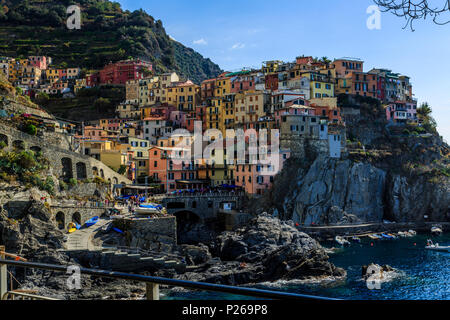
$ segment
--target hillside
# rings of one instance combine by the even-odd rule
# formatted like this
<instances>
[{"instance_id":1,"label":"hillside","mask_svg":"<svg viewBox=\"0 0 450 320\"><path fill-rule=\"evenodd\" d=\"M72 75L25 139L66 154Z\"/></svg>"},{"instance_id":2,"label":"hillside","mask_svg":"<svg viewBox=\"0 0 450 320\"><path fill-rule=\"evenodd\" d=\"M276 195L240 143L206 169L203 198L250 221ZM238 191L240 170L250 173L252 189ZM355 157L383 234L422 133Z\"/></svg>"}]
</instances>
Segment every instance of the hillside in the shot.
<instances>
[{"instance_id":1,"label":"hillside","mask_svg":"<svg viewBox=\"0 0 450 320\"><path fill-rule=\"evenodd\" d=\"M213 77L219 74L221 69L209 59L205 59L198 53L171 39L167 34L161 21L154 18L141 9L133 12L122 10L119 3L115 2L96 0L80 0L75 2L71 0L53 1L42 0L36 1L0 0L0 55L9 56L47 55L53 57L55 66L80 66L87 70L100 68L110 61L114 62L131 56L147 59L154 64L156 72L175 71L198 83L205 79ZM66 26L66 7L78 3L81 7L82 21L81 30L69 30Z\"/></svg>"}]
</instances>

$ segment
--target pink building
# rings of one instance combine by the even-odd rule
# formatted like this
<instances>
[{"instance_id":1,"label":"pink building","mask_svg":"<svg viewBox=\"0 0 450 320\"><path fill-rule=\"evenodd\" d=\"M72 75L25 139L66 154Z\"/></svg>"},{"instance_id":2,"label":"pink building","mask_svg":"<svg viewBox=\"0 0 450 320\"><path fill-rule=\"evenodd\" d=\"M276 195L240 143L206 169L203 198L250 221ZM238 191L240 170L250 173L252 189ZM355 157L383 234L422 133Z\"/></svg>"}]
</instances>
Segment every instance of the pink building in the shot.
<instances>
[{"instance_id":1,"label":"pink building","mask_svg":"<svg viewBox=\"0 0 450 320\"><path fill-rule=\"evenodd\" d=\"M230 81L231 83L231 93L236 93L255 90L256 80L254 75L248 74L251 72L243 72L244 74L234 77L232 77Z\"/></svg>"},{"instance_id":2,"label":"pink building","mask_svg":"<svg viewBox=\"0 0 450 320\"><path fill-rule=\"evenodd\" d=\"M185 112L176 110L170 113L170 119L174 125L177 125L183 128L185 128L186 124L186 118L187 114Z\"/></svg>"},{"instance_id":3,"label":"pink building","mask_svg":"<svg viewBox=\"0 0 450 320\"><path fill-rule=\"evenodd\" d=\"M256 164L236 165L234 172L235 182L236 186L242 187L248 195L262 195L272 187L276 175L283 169L284 163L291 155L289 150L280 150L278 156L273 155L273 157L277 157L277 159L275 159L268 164ZM271 157L270 153L267 157Z\"/></svg>"},{"instance_id":4,"label":"pink building","mask_svg":"<svg viewBox=\"0 0 450 320\"><path fill-rule=\"evenodd\" d=\"M149 176L152 177L155 182L161 184L161 189L167 192L172 192L186 187L189 189L200 189L204 186L204 182L198 180L198 175L195 164L186 162L178 163L170 159L171 153L176 152L182 155L185 149L168 147L156 147L156 146L149 149Z\"/></svg>"},{"instance_id":5,"label":"pink building","mask_svg":"<svg viewBox=\"0 0 450 320\"><path fill-rule=\"evenodd\" d=\"M28 57L30 65L38 68L42 70L46 70L51 63L51 58L44 56L31 56L29 57Z\"/></svg>"},{"instance_id":6,"label":"pink building","mask_svg":"<svg viewBox=\"0 0 450 320\"><path fill-rule=\"evenodd\" d=\"M391 104L386 107L386 115L388 121L392 121L396 123L416 122L418 121L417 114L417 104L414 100L413 102L398 101Z\"/></svg>"}]
</instances>

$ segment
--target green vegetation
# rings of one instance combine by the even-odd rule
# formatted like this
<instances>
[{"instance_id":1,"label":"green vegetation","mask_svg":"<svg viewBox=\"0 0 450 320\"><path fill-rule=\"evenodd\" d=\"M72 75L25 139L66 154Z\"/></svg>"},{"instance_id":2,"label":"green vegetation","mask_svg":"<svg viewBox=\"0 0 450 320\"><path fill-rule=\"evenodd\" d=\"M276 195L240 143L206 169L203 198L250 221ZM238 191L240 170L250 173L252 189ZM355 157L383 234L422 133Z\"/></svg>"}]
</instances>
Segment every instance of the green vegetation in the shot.
<instances>
[{"instance_id":1,"label":"green vegetation","mask_svg":"<svg viewBox=\"0 0 450 320\"><path fill-rule=\"evenodd\" d=\"M70 178L68 182L69 186L72 187L76 186L78 185L78 181L74 178Z\"/></svg>"},{"instance_id":2,"label":"green vegetation","mask_svg":"<svg viewBox=\"0 0 450 320\"><path fill-rule=\"evenodd\" d=\"M32 151L9 151L11 152L0 151L0 179L8 182L19 181L28 186L36 186L42 190L47 190L50 194L54 194L54 189L55 185L53 180L49 175L45 179L40 176L44 171L48 169L49 164L47 159L43 158L41 153L35 153Z\"/></svg>"},{"instance_id":3,"label":"green vegetation","mask_svg":"<svg viewBox=\"0 0 450 320\"><path fill-rule=\"evenodd\" d=\"M168 36L161 21L155 19L142 10L137 10L132 12L122 10L119 3L99 0L23 1L2 0L0 6L0 55L9 56L48 55L54 58L54 64L61 67L70 66L78 66L90 69L99 69L107 63L134 57L146 58L154 64L156 72L175 71L197 82L216 76L221 72L219 67L193 50L175 41ZM82 9L82 25L80 30L68 30L66 26L66 20L69 16L66 12L66 7L77 3Z\"/></svg>"},{"instance_id":4,"label":"green vegetation","mask_svg":"<svg viewBox=\"0 0 450 320\"><path fill-rule=\"evenodd\" d=\"M125 174L127 170L127 166L123 165L122 164L118 170L118 173L122 175L123 175Z\"/></svg>"},{"instance_id":5,"label":"green vegetation","mask_svg":"<svg viewBox=\"0 0 450 320\"><path fill-rule=\"evenodd\" d=\"M115 107L120 103L125 100L125 88L122 86L107 85L95 88L84 88L78 91L75 98L63 99L65 98L52 96L48 100L44 100L40 103L47 111L56 116L67 119L72 119L77 121L98 119L98 118L103 117L114 116ZM101 98L106 99L100 101L110 101L107 103L103 103L100 105L95 106L96 101Z\"/></svg>"},{"instance_id":6,"label":"green vegetation","mask_svg":"<svg viewBox=\"0 0 450 320\"><path fill-rule=\"evenodd\" d=\"M422 121L423 129L428 133L437 134L437 130L436 129L437 125L435 120L432 116L432 109L427 102L423 102L419 108L417 108L417 112L418 118Z\"/></svg>"}]
</instances>

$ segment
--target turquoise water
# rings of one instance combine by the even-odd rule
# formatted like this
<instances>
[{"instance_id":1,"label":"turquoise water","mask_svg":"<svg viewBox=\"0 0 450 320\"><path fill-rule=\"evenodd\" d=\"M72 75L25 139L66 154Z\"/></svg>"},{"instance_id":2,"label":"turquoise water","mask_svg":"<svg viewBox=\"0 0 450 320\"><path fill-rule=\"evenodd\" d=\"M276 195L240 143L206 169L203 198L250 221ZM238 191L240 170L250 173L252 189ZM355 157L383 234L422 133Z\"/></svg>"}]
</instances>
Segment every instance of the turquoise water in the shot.
<instances>
[{"instance_id":1,"label":"turquoise water","mask_svg":"<svg viewBox=\"0 0 450 320\"><path fill-rule=\"evenodd\" d=\"M330 261L337 266L345 269L348 273L346 282L336 283L302 285L291 283L283 283L255 286L260 288L290 292L310 294L336 298L356 300L450 300L450 253L432 252L424 249L427 241L432 236L428 235L419 235L412 238L402 238L394 240L381 240L375 241L367 239L360 244L353 244L330 256ZM380 265L387 264L399 270L398 276L386 283L382 283L380 290L368 290L366 283L361 280L361 266L376 263ZM246 299L246 298L229 295L203 292L167 292L164 299L185 299L206 300L229 299ZM450 245L450 234L446 234L439 237L432 237L433 241L443 245ZM324 246L335 245L323 243Z\"/></svg>"}]
</instances>

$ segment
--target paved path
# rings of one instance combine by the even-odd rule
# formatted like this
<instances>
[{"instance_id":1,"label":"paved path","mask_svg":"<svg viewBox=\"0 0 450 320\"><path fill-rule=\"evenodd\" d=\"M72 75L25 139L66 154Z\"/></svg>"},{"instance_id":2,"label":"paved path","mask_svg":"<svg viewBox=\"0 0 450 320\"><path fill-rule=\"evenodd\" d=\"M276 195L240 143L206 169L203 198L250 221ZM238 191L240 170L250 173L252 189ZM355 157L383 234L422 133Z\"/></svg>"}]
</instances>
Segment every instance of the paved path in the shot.
<instances>
[{"instance_id":1,"label":"paved path","mask_svg":"<svg viewBox=\"0 0 450 320\"><path fill-rule=\"evenodd\" d=\"M93 234L101 230L101 228L111 221L107 219L100 219L95 225L88 228L83 228L74 232L75 233L68 234L68 239L66 243L66 250L94 250L95 248L92 242L92 238Z\"/></svg>"}]
</instances>

